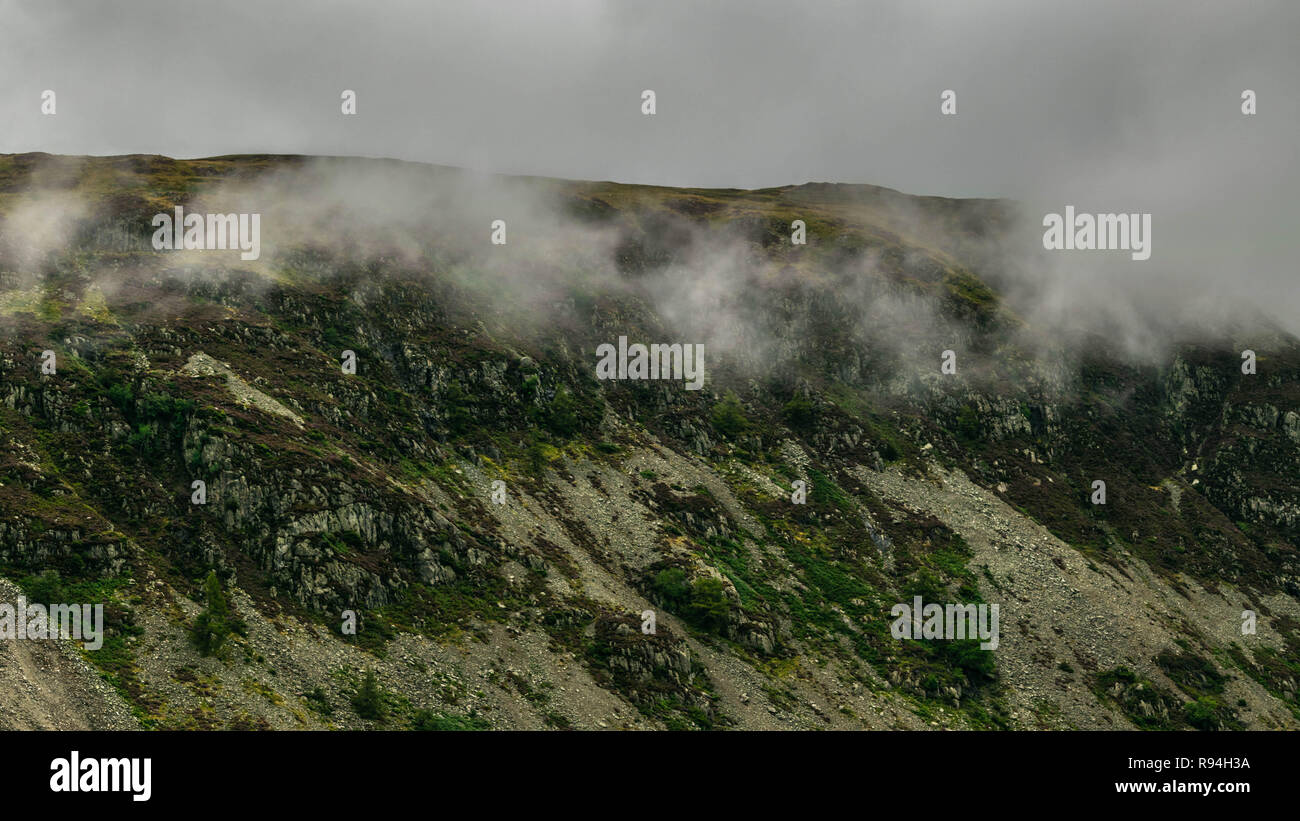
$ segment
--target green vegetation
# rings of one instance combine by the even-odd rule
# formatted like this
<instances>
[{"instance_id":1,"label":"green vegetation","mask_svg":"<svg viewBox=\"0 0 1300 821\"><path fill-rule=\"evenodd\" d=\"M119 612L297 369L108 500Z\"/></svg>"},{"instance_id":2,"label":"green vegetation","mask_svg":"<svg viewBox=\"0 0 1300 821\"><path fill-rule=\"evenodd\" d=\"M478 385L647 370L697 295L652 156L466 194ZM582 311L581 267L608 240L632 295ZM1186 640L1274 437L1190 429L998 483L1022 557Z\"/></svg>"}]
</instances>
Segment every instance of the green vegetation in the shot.
<instances>
[{"instance_id":1,"label":"green vegetation","mask_svg":"<svg viewBox=\"0 0 1300 821\"><path fill-rule=\"evenodd\" d=\"M701 577L688 584L685 571L680 568L668 568L658 572L651 583L651 587L667 609L679 615L694 626L707 631L718 631L726 625L732 607L721 581L712 577Z\"/></svg>"},{"instance_id":2,"label":"green vegetation","mask_svg":"<svg viewBox=\"0 0 1300 821\"><path fill-rule=\"evenodd\" d=\"M1094 690L1100 700L1116 704L1138 728L1148 730L1166 730L1191 728L1203 730L1239 729L1243 726L1233 709L1220 701L1224 679L1204 660L1187 653L1164 652L1155 659L1171 678L1192 697L1191 701L1184 703L1167 691L1123 666L1096 675Z\"/></svg>"},{"instance_id":3,"label":"green vegetation","mask_svg":"<svg viewBox=\"0 0 1300 821\"><path fill-rule=\"evenodd\" d=\"M806 431L813 428L817 419L816 409L812 402L805 396L796 396L784 405L782 409L782 419L787 426L794 430Z\"/></svg>"},{"instance_id":4,"label":"green vegetation","mask_svg":"<svg viewBox=\"0 0 1300 821\"><path fill-rule=\"evenodd\" d=\"M216 655L232 633L242 633L244 628L242 620L233 615L217 574L213 571L208 574L203 586L206 607L198 616L191 628L191 639L202 656Z\"/></svg>"},{"instance_id":5,"label":"green vegetation","mask_svg":"<svg viewBox=\"0 0 1300 821\"><path fill-rule=\"evenodd\" d=\"M304 695L304 701L308 707L323 718L328 718L333 715L334 709L327 696L324 690L321 686L316 686Z\"/></svg>"},{"instance_id":6,"label":"green vegetation","mask_svg":"<svg viewBox=\"0 0 1300 821\"><path fill-rule=\"evenodd\" d=\"M479 731L491 729L491 724L485 719L479 716L463 716L425 710L419 710L412 716L410 729L418 731Z\"/></svg>"},{"instance_id":7,"label":"green vegetation","mask_svg":"<svg viewBox=\"0 0 1300 821\"><path fill-rule=\"evenodd\" d=\"M1228 649L1226 654L1244 673L1264 687L1268 692L1287 706L1296 718L1300 720L1300 690L1295 685L1300 679L1300 653L1293 652L1281 653L1271 647L1258 647L1249 652L1235 645ZM1298 646L1292 638L1287 649ZM1247 652L1251 653L1253 660L1247 656Z\"/></svg>"},{"instance_id":8,"label":"green vegetation","mask_svg":"<svg viewBox=\"0 0 1300 821\"><path fill-rule=\"evenodd\" d=\"M373 669L367 669L360 684L351 698L351 703L357 715L364 719L375 721L383 721L387 714L386 702L385 696L378 683L377 675Z\"/></svg>"},{"instance_id":9,"label":"green vegetation","mask_svg":"<svg viewBox=\"0 0 1300 821\"><path fill-rule=\"evenodd\" d=\"M729 439L735 439L750 429L750 423L735 393L729 391L720 402L714 405L710 417L712 425L717 432Z\"/></svg>"},{"instance_id":10,"label":"green vegetation","mask_svg":"<svg viewBox=\"0 0 1300 821\"><path fill-rule=\"evenodd\" d=\"M103 644L98 650L88 651L82 648L82 656L99 670L101 676L124 698L143 727L157 726L153 713L159 707L156 698L146 691L138 676L133 644L145 631L137 624L134 609L118 601L118 593L128 582L123 578L66 579L57 570L49 569L39 574L19 577L17 582L30 601L44 604L61 603L104 603Z\"/></svg>"}]
</instances>

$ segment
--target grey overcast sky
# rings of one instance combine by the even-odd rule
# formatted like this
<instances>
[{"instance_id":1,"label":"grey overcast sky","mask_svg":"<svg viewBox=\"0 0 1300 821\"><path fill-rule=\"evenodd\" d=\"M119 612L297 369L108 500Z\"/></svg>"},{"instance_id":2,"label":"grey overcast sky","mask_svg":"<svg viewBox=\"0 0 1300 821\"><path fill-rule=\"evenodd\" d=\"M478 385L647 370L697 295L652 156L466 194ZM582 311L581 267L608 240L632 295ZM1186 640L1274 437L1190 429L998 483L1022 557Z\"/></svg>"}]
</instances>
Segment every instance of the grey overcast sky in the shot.
<instances>
[{"instance_id":1,"label":"grey overcast sky","mask_svg":"<svg viewBox=\"0 0 1300 821\"><path fill-rule=\"evenodd\" d=\"M1300 94L1300 2L906 0L841 2L626 0L485 0L481 2L277 0L91 2L87 0L0 0L0 151L88 154L155 153L184 157L252 152L386 156L504 172L680 185L755 187L811 181L871 182L912 192L960 196L1022 196L1049 181L1126 175L1134 165L1160 164L1192 147L1197 165L1249 160L1294 165ZM1247 126L1238 108L1245 87L1260 94L1260 115ZM358 92L358 116L341 116L339 94L345 88ZM40 115L40 92L48 87L58 94L57 116ZM942 90L957 91L958 115L939 115ZM640 114L640 92L657 91L658 114ZM1268 159L1259 150L1287 148Z\"/></svg>"},{"instance_id":2,"label":"grey overcast sky","mask_svg":"<svg viewBox=\"0 0 1300 821\"><path fill-rule=\"evenodd\" d=\"M1012 197L1047 211L1153 212L1154 252L1142 275L1182 271L1186 287L1260 288L1260 300L1300 329L1293 246L1300 188L1300 2L1257 0L888 0L779 0L484 0L480 2L289 0L122 0L0 0L0 151L81 154L159 153L180 158L255 152L383 156L500 172L677 185L751 188L814 181L875 183L918 194ZM340 114L341 90L357 91L358 115ZM657 92L658 114L640 114L641 90ZM57 92L57 115L39 113L43 89ZM957 92L957 115L941 116L940 93ZM1258 93L1258 114L1242 116L1242 90Z\"/></svg>"}]
</instances>

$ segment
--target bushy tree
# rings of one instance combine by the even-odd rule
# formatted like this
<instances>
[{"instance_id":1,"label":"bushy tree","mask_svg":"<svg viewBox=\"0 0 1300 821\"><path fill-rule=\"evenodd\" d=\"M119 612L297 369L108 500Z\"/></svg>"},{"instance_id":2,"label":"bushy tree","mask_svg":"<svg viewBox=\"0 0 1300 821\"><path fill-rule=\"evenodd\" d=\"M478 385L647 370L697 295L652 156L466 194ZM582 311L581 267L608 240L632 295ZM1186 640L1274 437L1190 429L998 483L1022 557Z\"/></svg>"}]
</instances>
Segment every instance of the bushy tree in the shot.
<instances>
[{"instance_id":1,"label":"bushy tree","mask_svg":"<svg viewBox=\"0 0 1300 821\"><path fill-rule=\"evenodd\" d=\"M729 391L720 402L713 407L711 417L712 425L719 433L728 438L733 438L747 431L750 424L736 395Z\"/></svg>"},{"instance_id":2,"label":"bushy tree","mask_svg":"<svg viewBox=\"0 0 1300 821\"><path fill-rule=\"evenodd\" d=\"M695 623L708 629L718 629L725 626L730 610L730 603L725 594L724 586L720 580L712 577L701 577L692 584L690 602L688 609L688 618Z\"/></svg>"},{"instance_id":3,"label":"bushy tree","mask_svg":"<svg viewBox=\"0 0 1300 821\"><path fill-rule=\"evenodd\" d=\"M211 571L204 583L205 608L198 616L191 630L191 638L202 656L209 656L218 652L237 624L231 617L229 605L215 571Z\"/></svg>"},{"instance_id":4,"label":"bushy tree","mask_svg":"<svg viewBox=\"0 0 1300 821\"><path fill-rule=\"evenodd\" d=\"M651 587L657 594L662 604L670 610L678 611L687 603L690 591L685 571L676 567L664 569L658 572L651 583Z\"/></svg>"},{"instance_id":5,"label":"bushy tree","mask_svg":"<svg viewBox=\"0 0 1300 821\"><path fill-rule=\"evenodd\" d=\"M816 410L814 404L805 396L796 396L784 405L782 415L784 422L792 429L801 430L811 428L816 420Z\"/></svg>"},{"instance_id":6,"label":"bushy tree","mask_svg":"<svg viewBox=\"0 0 1300 821\"><path fill-rule=\"evenodd\" d=\"M577 413L578 403L574 396L568 389L562 387L556 391L555 397L551 403L546 423L551 432L562 438L571 438L579 431L581 424Z\"/></svg>"},{"instance_id":7,"label":"bushy tree","mask_svg":"<svg viewBox=\"0 0 1300 821\"><path fill-rule=\"evenodd\" d=\"M351 699L354 709L359 717L370 720L383 720L385 713L383 695L378 684L377 675L373 669L368 669L364 675L361 684Z\"/></svg>"}]
</instances>

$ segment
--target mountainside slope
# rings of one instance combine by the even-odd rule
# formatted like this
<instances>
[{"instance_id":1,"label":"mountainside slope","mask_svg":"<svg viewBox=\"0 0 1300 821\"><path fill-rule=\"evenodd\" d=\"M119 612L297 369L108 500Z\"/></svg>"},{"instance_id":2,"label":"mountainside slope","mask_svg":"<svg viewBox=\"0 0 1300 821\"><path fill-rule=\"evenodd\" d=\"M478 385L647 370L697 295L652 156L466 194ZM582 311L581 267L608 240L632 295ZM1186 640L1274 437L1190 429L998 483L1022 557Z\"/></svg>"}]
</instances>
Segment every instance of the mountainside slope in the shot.
<instances>
[{"instance_id":1,"label":"mountainside slope","mask_svg":"<svg viewBox=\"0 0 1300 821\"><path fill-rule=\"evenodd\" d=\"M105 647L84 653L146 727L685 728L1295 728L1300 725L1300 342L1263 324L1217 338L1186 335L1157 360L1135 361L1101 335L1068 344L1023 316L999 288L998 248L1014 216L1006 203L916 198L869 186L813 184L749 192L491 178L406 163L257 156L192 160L1 155L0 188L0 570L39 602L106 602ZM152 217L185 210L261 213L261 258L241 261L238 251L154 251ZM918 595L926 602L999 604L1002 634L994 651L970 639L895 639L890 609ZM599 346L619 340L704 345L706 382L597 380ZM202 656L190 636L214 571L241 623L216 653ZM1242 610L1258 613L1258 632L1242 634ZM805 221L807 246L790 243L793 221ZM1241 371L1244 348L1257 352L1258 374ZM365 671L377 673L378 697L365 699ZM956 374L940 371L944 350L957 352ZM1106 482L1106 504L1092 504L1096 480ZM490 242L499 217L509 242Z\"/></svg>"}]
</instances>

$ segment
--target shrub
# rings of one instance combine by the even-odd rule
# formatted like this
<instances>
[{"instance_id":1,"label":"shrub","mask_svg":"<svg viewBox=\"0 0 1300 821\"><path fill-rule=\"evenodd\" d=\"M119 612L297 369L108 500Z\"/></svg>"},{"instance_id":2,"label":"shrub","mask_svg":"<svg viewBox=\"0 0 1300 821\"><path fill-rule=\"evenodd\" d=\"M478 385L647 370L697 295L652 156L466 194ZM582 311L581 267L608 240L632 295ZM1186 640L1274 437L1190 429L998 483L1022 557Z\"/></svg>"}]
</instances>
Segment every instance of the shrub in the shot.
<instances>
[{"instance_id":1,"label":"shrub","mask_svg":"<svg viewBox=\"0 0 1300 821\"><path fill-rule=\"evenodd\" d=\"M940 644L941 652L949 664L961 669L971 683L975 685L994 680L997 676L996 662L993 652L980 649L980 641L971 639L945 641Z\"/></svg>"},{"instance_id":2,"label":"shrub","mask_svg":"<svg viewBox=\"0 0 1300 821\"><path fill-rule=\"evenodd\" d=\"M546 425L551 432L562 438L569 439L578 432L581 424L577 412L577 402L572 394L565 388L561 387L557 392L554 399L551 403L547 414Z\"/></svg>"},{"instance_id":3,"label":"shrub","mask_svg":"<svg viewBox=\"0 0 1300 821\"><path fill-rule=\"evenodd\" d=\"M361 684L351 699L352 705L358 716L364 719L379 721L383 720L385 714L383 694L378 684L377 677L373 669L368 669L363 677Z\"/></svg>"},{"instance_id":4,"label":"shrub","mask_svg":"<svg viewBox=\"0 0 1300 821\"><path fill-rule=\"evenodd\" d=\"M959 410L956 420L956 431L960 439L970 442L978 440L981 432L981 427L978 415L971 406L966 405Z\"/></svg>"},{"instance_id":5,"label":"shrub","mask_svg":"<svg viewBox=\"0 0 1300 821\"><path fill-rule=\"evenodd\" d=\"M1185 704L1184 709L1186 721L1192 726L1202 730L1214 730L1219 729L1218 706L1216 700L1208 696L1203 696L1196 700Z\"/></svg>"},{"instance_id":6,"label":"shrub","mask_svg":"<svg viewBox=\"0 0 1300 821\"><path fill-rule=\"evenodd\" d=\"M468 394L456 383L451 383L443 393L442 402L447 409L446 414L447 425L451 433L455 436L462 436L473 430L477 424L477 411L472 397Z\"/></svg>"},{"instance_id":7,"label":"shrub","mask_svg":"<svg viewBox=\"0 0 1300 821\"><path fill-rule=\"evenodd\" d=\"M782 417L786 425L792 429L806 429L812 426L816 419L816 412L813 403L804 396L796 396L784 405L782 412Z\"/></svg>"},{"instance_id":8,"label":"shrub","mask_svg":"<svg viewBox=\"0 0 1300 821\"><path fill-rule=\"evenodd\" d=\"M702 629L716 630L726 625L731 606L721 580L710 577L702 577L688 584L686 571L673 567L659 571L651 582L651 588L666 609L676 613L690 623Z\"/></svg>"},{"instance_id":9,"label":"shrub","mask_svg":"<svg viewBox=\"0 0 1300 821\"><path fill-rule=\"evenodd\" d=\"M333 712L333 707L330 703L328 698L322 687L318 686L304 695L304 699L310 709L322 716L329 717Z\"/></svg>"},{"instance_id":10,"label":"shrub","mask_svg":"<svg viewBox=\"0 0 1300 821\"><path fill-rule=\"evenodd\" d=\"M473 731L490 729L489 723L480 717L476 716L465 717L434 712L429 710L420 710L413 715L410 729L418 731Z\"/></svg>"},{"instance_id":11,"label":"shrub","mask_svg":"<svg viewBox=\"0 0 1300 821\"><path fill-rule=\"evenodd\" d=\"M712 408L711 421L714 428L724 437L733 438L747 431L751 425L745 414L737 396L732 392L728 392L723 399Z\"/></svg>"},{"instance_id":12,"label":"shrub","mask_svg":"<svg viewBox=\"0 0 1300 821\"><path fill-rule=\"evenodd\" d=\"M32 577L25 586L25 591L29 600L33 602L46 603L56 603L65 601L62 580L57 570L47 569L38 576Z\"/></svg>"},{"instance_id":13,"label":"shrub","mask_svg":"<svg viewBox=\"0 0 1300 821\"><path fill-rule=\"evenodd\" d=\"M133 414L134 410L134 396L130 386L116 381L108 386L107 394L111 402L121 411L125 414Z\"/></svg>"},{"instance_id":14,"label":"shrub","mask_svg":"<svg viewBox=\"0 0 1300 821\"><path fill-rule=\"evenodd\" d=\"M686 573L680 568L669 568L660 571L655 577L651 584L652 589L667 608L671 610L680 610L688 601L690 590L686 580Z\"/></svg>"},{"instance_id":15,"label":"shrub","mask_svg":"<svg viewBox=\"0 0 1300 821\"><path fill-rule=\"evenodd\" d=\"M191 631L191 638L202 656L209 656L218 652L231 633L243 633L243 622L232 615L225 595L215 571L211 571L204 583L204 594L206 607L196 619Z\"/></svg>"},{"instance_id":16,"label":"shrub","mask_svg":"<svg viewBox=\"0 0 1300 821\"><path fill-rule=\"evenodd\" d=\"M546 454L546 449L544 443L539 440L533 440L529 446L527 452L528 469L531 475L535 477L539 477L543 476L547 463Z\"/></svg>"},{"instance_id":17,"label":"shrub","mask_svg":"<svg viewBox=\"0 0 1300 821\"><path fill-rule=\"evenodd\" d=\"M687 611L687 618L699 626L713 629L725 626L730 609L730 603L726 596L722 582L713 577L703 577L695 581L691 588L690 601Z\"/></svg>"}]
</instances>

